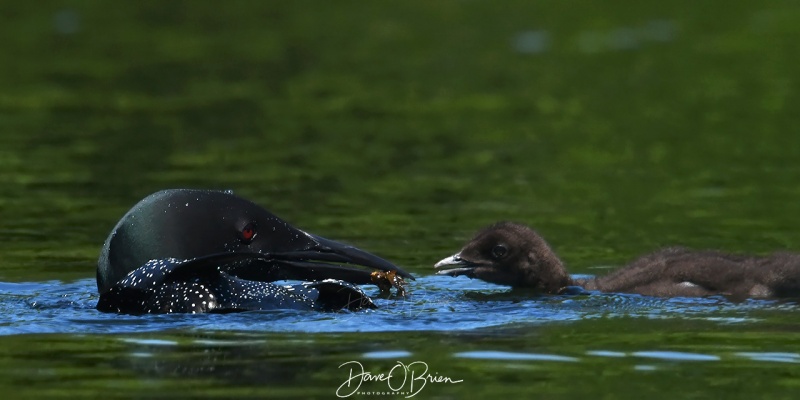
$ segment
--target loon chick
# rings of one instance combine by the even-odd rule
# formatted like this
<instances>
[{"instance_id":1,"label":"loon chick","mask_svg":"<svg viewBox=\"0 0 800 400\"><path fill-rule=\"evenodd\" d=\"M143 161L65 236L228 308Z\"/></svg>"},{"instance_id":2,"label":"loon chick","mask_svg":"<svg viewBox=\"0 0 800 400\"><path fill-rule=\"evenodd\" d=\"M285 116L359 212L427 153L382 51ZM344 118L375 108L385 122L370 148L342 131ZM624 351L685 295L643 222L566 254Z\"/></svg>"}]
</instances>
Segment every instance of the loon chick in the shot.
<instances>
[{"instance_id":1,"label":"loon chick","mask_svg":"<svg viewBox=\"0 0 800 400\"><path fill-rule=\"evenodd\" d=\"M111 232L103 245L97 266L98 310L131 314L185 312L226 312L283 308L325 310L375 308L373 301L356 285L371 283L370 271L338 264L358 265L383 271L394 271L402 277L413 279L411 275L385 260L365 251L308 233L296 228L259 206L228 191L174 189L157 192L140 201L124 215ZM290 287L269 283L277 280L298 280L307 281Z\"/></svg>"},{"instance_id":2,"label":"loon chick","mask_svg":"<svg viewBox=\"0 0 800 400\"><path fill-rule=\"evenodd\" d=\"M439 270L437 274L453 276L463 275L493 283L537 290L542 293L553 294L563 293L571 286L580 286L588 290L606 292L629 293L663 297L692 297L712 295L724 295L734 299L800 297L800 254L780 252L764 257L730 254L712 250L699 251L680 248L666 248L638 258L626 266L602 277L572 280L558 257L540 235L526 225L510 222L499 222L481 230L459 252L436 263L434 268L453 267L457 268Z\"/></svg>"}]
</instances>

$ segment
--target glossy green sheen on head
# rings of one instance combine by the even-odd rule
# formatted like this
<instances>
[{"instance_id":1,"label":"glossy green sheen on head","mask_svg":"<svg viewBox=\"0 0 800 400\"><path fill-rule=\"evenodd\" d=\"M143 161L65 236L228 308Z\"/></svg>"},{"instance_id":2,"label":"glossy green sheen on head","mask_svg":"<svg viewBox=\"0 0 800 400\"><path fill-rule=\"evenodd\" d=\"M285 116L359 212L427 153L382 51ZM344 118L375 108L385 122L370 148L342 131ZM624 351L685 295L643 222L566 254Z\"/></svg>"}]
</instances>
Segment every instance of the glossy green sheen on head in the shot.
<instances>
[{"instance_id":1,"label":"glossy green sheen on head","mask_svg":"<svg viewBox=\"0 0 800 400\"><path fill-rule=\"evenodd\" d=\"M98 263L98 290L102 292L130 272L151 260L171 258L190 259L210 254L237 251L248 251L270 253L290 248L299 250L310 248L315 243L306 233L295 228L256 204L229 192L185 189L172 189L157 192L145 198L138 203L121 218L104 243ZM258 229L250 241L241 236L246 227Z\"/></svg>"}]
</instances>

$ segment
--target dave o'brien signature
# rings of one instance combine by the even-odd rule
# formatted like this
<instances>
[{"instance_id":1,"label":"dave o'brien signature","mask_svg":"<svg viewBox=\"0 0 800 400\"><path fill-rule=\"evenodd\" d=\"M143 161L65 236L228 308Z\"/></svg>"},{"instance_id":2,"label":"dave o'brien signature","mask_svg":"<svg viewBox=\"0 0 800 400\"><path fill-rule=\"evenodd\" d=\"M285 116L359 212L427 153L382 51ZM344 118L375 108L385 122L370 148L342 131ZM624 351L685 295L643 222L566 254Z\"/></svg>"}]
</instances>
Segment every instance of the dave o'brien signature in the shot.
<instances>
[{"instance_id":1,"label":"dave o'brien signature","mask_svg":"<svg viewBox=\"0 0 800 400\"><path fill-rule=\"evenodd\" d=\"M400 361L386 373L375 374L365 370L362 364L358 361L349 361L340 365L339 368L350 365L349 378L343 382L336 391L336 395L341 398L348 397L356 393L364 382L385 382L391 392L400 392L409 383L408 394L405 398L413 397L423 389L427 383L459 383L464 380L455 380L449 377L436 374L432 375L428 373L429 369L427 363L420 361L416 361L406 364Z\"/></svg>"}]
</instances>

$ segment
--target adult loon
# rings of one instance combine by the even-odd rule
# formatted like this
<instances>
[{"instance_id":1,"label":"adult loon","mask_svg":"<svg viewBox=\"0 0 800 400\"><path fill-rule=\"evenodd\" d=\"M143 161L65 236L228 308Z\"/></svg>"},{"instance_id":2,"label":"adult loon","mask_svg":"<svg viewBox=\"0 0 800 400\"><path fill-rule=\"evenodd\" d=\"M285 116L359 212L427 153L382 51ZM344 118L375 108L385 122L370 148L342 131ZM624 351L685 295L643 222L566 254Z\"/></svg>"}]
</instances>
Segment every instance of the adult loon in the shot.
<instances>
[{"instance_id":1,"label":"adult loon","mask_svg":"<svg viewBox=\"0 0 800 400\"><path fill-rule=\"evenodd\" d=\"M391 263L368 252L297 229L256 204L226 191L171 189L157 192L143 199L125 214L110 233L104 244L98 261L97 284L100 295L97 307L100 311L134 314L153 313L173 313L227 312L284 308L326 310L374 308L373 301L356 285L372 283L371 271L345 265L363 266L413 279L411 275ZM289 287L271 283L278 280L306 281Z\"/></svg>"}]
</instances>

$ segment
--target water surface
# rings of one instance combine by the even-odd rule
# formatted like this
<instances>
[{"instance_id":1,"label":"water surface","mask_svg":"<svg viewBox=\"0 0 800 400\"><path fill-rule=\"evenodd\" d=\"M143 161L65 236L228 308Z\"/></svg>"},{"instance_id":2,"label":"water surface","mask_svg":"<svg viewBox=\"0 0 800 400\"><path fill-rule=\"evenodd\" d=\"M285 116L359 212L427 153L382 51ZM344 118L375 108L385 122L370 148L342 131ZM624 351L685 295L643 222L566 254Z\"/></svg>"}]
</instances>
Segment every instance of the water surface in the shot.
<instances>
[{"instance_id":1,"label":"water surface","mask_svg":"<svg viewBox=\"0 0 800 400\"><path fill-rule=\"evenodd\" d=\"M219 3L117 3L52 1L0 5L0 180L0 387L8 397L240 397L333 398L357 360L371 374L387 373L400 362L461 383L428 382L414 398L517 397L536 398L795 398L800 382L800 322L797 303L759 300L734 303L723 298L665 299L613 294L537 297L482 282L433 276L432 263L456 251L475 229L498 220L517 220L537 227L574 273L601 275L641 254L669 244L763 254L778 250L800 251L800 129L796 43L800 37L800 8L791 2L673 2L655 5L629 1L599 6L594 2L467 1L375 3L351 2ZM407 298L379 298L379 310L358 313L258 312L224 315L122 316L95 312L94 266L103 240L126 209L151 192L175 187L229 189L264 206L300 228L377 253L417 275ZM387 392L387 382L364 382L363 391ZM359 398L380 398L388 395L352 394Z\"/></svg>"}]
</instances>

